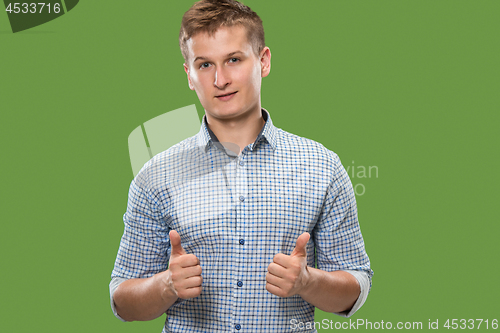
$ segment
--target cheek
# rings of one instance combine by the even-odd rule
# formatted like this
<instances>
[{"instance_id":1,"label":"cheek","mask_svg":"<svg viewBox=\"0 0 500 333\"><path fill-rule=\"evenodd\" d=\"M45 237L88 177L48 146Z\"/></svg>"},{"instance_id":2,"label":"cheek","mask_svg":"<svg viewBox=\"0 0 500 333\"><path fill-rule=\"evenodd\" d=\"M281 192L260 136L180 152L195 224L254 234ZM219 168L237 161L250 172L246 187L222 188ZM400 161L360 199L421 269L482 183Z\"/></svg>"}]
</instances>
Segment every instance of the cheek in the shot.
<instances>
[{"instance_id":1,"label":"cheek","mask_svg":"<svg viewBox=\"0 0 500 333\"><path fill-rule=\"evenodd\" d=\"M191 82L193 86L197 87L198 85L199 78L197 74L195 72L191 72L190 79Z\"/></svg>"},{"instance_id":2,"label":"cheek","mask_svg":"<svg viewBox=\"0 0 500 333\"><path fill-rule=\"evenodd\" d=\"M253 69L251 76L251 79L252 85L256 91L256 93L260 92L261 82L262 81L261 74L261 70L260 66L254 66Z\"/></svg>"},{"instance_id":3,"label":"cheek","mask_svg":"<svg viewBox=\"0 0 500 333\"><path fill-rule=\"evenodd\" d=\"M198 95L203 94L203 93L206 89L207 85L208 77L205 72L201 75L197 74L191 75L191 82L194 88Z\"/></svg>"},{"instance_id":4,"label":"cheek","mask_svg":"<svg viewBox=\"0 0 500 333\"><path fill-rule=\"evenodd\" d=\"M259 67L255 66L251 66L253 67L249 68L245 71L239 75L237 77L239 82L244 82L245 85L250 89L255 91L259 91L260 89L261 82L260 71L260 65Z\"/></svg>"}]
</instances>

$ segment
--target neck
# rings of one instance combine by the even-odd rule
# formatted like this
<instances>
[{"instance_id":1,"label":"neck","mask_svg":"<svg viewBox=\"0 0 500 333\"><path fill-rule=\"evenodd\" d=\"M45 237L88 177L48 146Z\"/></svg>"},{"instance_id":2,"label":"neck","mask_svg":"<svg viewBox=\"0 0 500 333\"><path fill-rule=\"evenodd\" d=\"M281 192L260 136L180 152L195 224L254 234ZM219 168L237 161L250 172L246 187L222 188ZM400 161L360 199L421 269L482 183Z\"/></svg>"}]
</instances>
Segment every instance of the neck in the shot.
<instances>
[{"instance_id":1,"label":"neck","mask_svg":"<svg viewBox=\"0 0 500 333\"><path fill-rule=\"evenodd\" d=\"M206 119L211 131L215 134L219 141L228 148L234 151L236 145L239 149L238 154L248 145L254 142L266 122L262 116L261 108L260 108L254 112L244 114L236 118L226 119L218 119L206 114Z\"/></svg>"}]
</instances>

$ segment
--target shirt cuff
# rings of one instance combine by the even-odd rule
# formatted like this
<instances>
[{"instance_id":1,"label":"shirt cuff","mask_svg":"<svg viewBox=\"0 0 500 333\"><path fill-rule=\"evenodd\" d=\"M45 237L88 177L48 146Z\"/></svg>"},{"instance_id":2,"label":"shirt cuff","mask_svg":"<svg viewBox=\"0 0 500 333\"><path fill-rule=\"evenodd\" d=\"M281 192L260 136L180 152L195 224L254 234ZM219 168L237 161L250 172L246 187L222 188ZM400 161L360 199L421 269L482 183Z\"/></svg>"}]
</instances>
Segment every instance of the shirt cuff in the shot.
<instances>
[{"instance_id":1,"label":"shirt cuff","mask_svg":"<svg viewBox=\"0 0 500 333\"><path fill-rule=\"evenodd\" d=\"M126 322L126 320L125 320L118 315L114 301L113 296L116 290L121 283L127 280L126 278L114 277L113 277L109 285L110 293L110 301L112 310L115 316L119 319L124 322Z\"/></svg>"},{"instance_id":2,"label":"shirt cuff","mask_svg":"<svg viewBox=\"0 0 500 333\"><path fill-rule=\"evenodd\" d=\"M368 276L366 272L362 271L352 270L344 270L354 276L358 282L361 290L357 300L353 306L350 310L338 313L334 313L340 316L348 318L352 316L365 302L367 298L370 288L370 281Z\"/></svg>"}]
</instances>

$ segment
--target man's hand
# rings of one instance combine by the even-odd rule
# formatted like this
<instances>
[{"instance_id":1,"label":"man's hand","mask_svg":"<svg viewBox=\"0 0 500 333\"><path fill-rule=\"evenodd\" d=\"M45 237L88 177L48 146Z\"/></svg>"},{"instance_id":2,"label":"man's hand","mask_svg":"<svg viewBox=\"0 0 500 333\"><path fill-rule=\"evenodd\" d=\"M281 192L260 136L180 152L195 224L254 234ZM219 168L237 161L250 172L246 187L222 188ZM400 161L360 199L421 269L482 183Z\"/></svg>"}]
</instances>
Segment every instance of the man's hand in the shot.
<instances>
[{"instance_id":1,"label":"man's hand","mask_svg":"<svg viewBox=\"0 0 500 333\"><path fill-rule=\"evenodd\" d=\"M310 274L307 265L307 259L306 246L310 237L309 233L305 232L297 238L296 245L291 255L287 255L279 253L274 256L273 262L268 267L268 272L266 275L266 289L273 294L282 297L289 297L301 293L308 284L310 278Z\"/></svg>"},{"instance_id":2,"label":"man's hand","mask_svg":"<svg viewBox=\"0 0 500 333\"><path fill-rule=\"evenodd\" d=\"M156 274L149 278L139 278L129 279L120 284L116 290L113 297L117 312L124 320L130 321L139 320L143 321L157 318L167 311L176 301L179 298L185 299L192 298L199 296L202 290L202 279L201 275L202 271L198 258L192 254L186 254L181 245L181 239L179 235L176 231L172 230L169 235L171 243L171 253L169 263L169 268L165 271Z\"/></svg>"},{"instance_id":3,"label":"man's hand","mask_svg":"<svg viewBox=\"0 0 500 333\"><path fill-rule=\"evenodd\" d=\"M179 298L186 299L197 297L201 294L202 288L202 269L198 258L192 254L187 254L181 245L181 239L179 235L175 230L171 230L169 234L171 245L171 253L169 263L169 267L167 271L166 283Z\"/></svg>"}]
</instances>

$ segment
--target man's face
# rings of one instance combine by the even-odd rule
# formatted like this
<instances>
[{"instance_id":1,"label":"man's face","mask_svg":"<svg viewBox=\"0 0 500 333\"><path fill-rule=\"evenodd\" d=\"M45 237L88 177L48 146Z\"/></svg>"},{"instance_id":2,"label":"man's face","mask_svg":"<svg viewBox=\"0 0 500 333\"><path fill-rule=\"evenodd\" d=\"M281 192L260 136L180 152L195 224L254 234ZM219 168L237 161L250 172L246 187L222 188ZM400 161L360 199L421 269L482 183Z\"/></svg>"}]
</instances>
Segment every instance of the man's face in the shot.
<instances>
[{"instance_id":1,"label":"man's face","mask_svg":"<svg viewBox=\"0 0 500 333\"><path fill-rule=\"evenodd\" d=\"M237 25L232 27L220 27L212 37L204 32L196 34L187 42L189 59L184 67L188 77L190 89L195 90L201 103L205 110L209 121L213 119L224 120L236 119L254 112L260 112L260 99L261 79L269 74L270 68L270 51L266 46L258 57L247 38L245 27Z\"/></svg>"}]
</instances>

